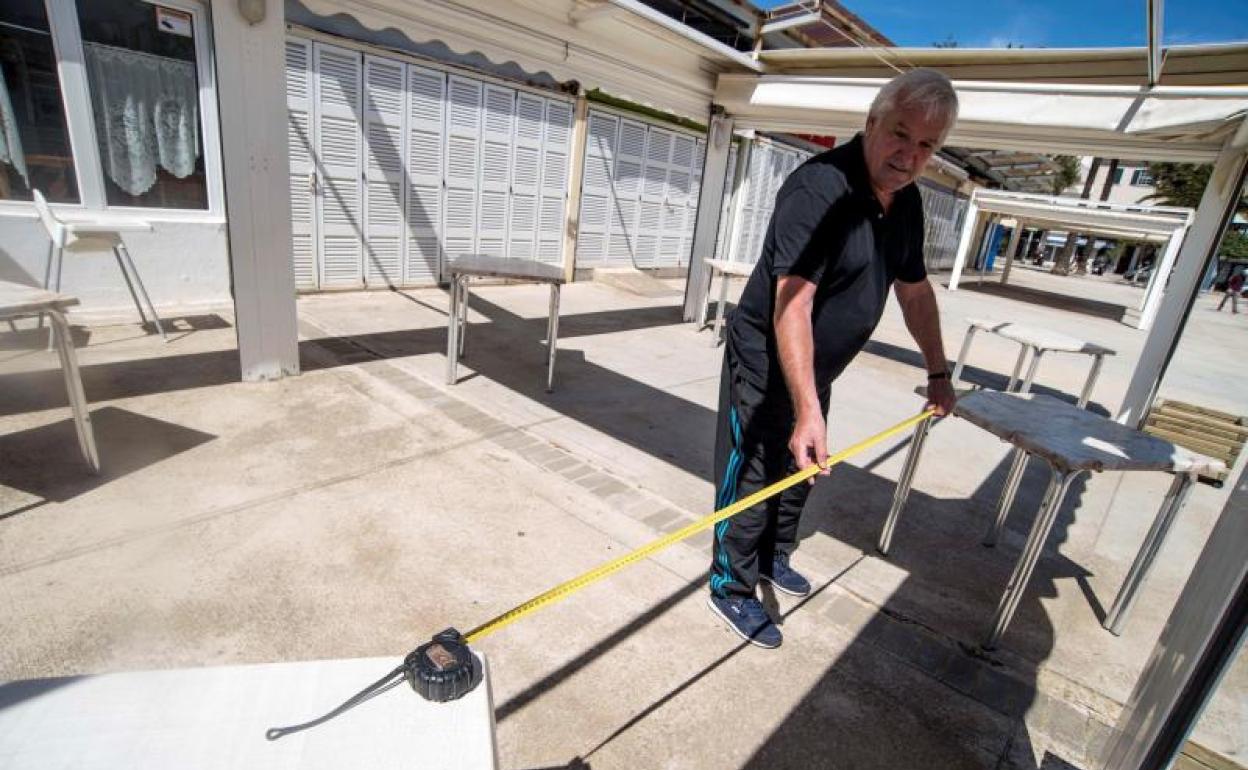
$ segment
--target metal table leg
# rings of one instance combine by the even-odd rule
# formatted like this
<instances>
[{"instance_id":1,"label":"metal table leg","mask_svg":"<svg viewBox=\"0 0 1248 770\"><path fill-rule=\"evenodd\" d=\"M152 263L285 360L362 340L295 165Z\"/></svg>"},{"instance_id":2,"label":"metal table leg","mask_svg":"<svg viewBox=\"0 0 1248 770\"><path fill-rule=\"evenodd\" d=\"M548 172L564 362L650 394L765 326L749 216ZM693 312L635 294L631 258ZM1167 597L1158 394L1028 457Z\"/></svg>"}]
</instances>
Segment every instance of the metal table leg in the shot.
<instances>
[{"instance_id":1,"label":"metal table leg","mask_svg":"<svg viewBox=\"0 0 1248 770\"><path fill-rule=\"evenodd\" d=\"M123 276L126 276L126 281L133 297L134 289L130 284L130 279L126 274L126 265L134 275L134 280L143 299L147 304L148 308L152 315L154 323L164 342L168 341L164 328L131 257L123 242L118 241L118 245L114 248L114 252L122 269ZM139 307L140 316L143 317L142 308ZM136 296L135 298L136 306L140 305ZM125 265L121 264L124 257Z\"/></svg>"},{"instance_id":2,"label":"metal table leg","mask_svg":"<svg viewBox=\"0 0 1248 770\"><path fill-rule=\"evenodd\" d=\"M73 411L76 429L81 451L92 472L99 474L100 464L88 407L83 388L69 326L63 314L58 310L49 310L47 313L51 321L52 332L59 355L71 407Z\"/></svg>"},{"instance_id":3,"label":"metal table leg","mask_svg":"<svg viewBox=\"0 0 1248 770\"><path fill-rule=\"evenodd\" d=\"M985 535L982 544L988 547L995 546L1012 506L1017 490L1026 467L1028 456L1026 451L1020 448L1015 448L1011 465L1004 483L998 503L995 521ZM1052 489L1052 482L1050 482L1050 493Z\"/></svg>"},{"instance_id":4,"label":"metal table leg","mask_svg":"<svg viewBox=\"0 0 1248 770\"><path fill-rule=\"evenodd\" d=\"M712 331L711 344L712 347L717 347L720 341L721 328L723 327L730 277L727 272L721 272L720 293L717 304L716 317Z\"/></svg>"},{"instance_id":5,"label":"metal table leg","mask_svg":"<svg viewBox=\"0 0 1248 770\"><path fill-rule=\"evenodd\" d=\"M1008 582L992 622L992 629L982 646L987 650L995 649L1012 619L1037 563L1065 496L1072 482L1082 471L1062 471L1052 468L1053 480L1050 486L1051 491L1034 524L1023 551Z\"/></svg>"},{"instance_id":6,"label":"metal table leg","mask_svg":"<svg viewBox=\"0 0 1248 770\"><path fill-rule=\"evenodd\" d=\"M460 291L458 304L459 312L459 319L457 336L459 347L458 354L458 358L463 358L466 348L466 341L467 319L469 304L469 285L470 277L466 275L462 275L459 280Z\"/></svg>"},{"instance_id":7,"label":"metal table leg","mask_svg":"<svg viewBox=\"0 0 1248 770\"><path fill-rule=\"evenodd\" d=\"M978 327L972 325L968 328L953 372L951 376L951 383L955 388L959 382L964 366L974 335L978 331Z\"/></svg>"},{"instance_id":8,"label":"metal table leg","mask_svg":"<svg viewBox=\"0 0 1248 770\"><path fill-rule=\"evenodd\" d=\"M459 308L460 300L460 290L458 276L452 272L449 293L450 305L448 314L447 359L446 381L448 385L456 384L456 372L459 347L458 339L460 312Z\"/></svg>"},{"instance_id":9,"label":"metal table leg","mask_svg":"<svg viewBox=\"0 0 1248 770\"><path fill-rule=\"evenodd\" d=\"M898 480L893 503L881 533L877 548L882 555L887 555L889 550L896 523L908 497L927 434L934 418L922 421L915 428L908 453Z\"/></svg>"},{"instance_id":10,"label":"metal table leg","mask_svg":"<svg viewBox=\"0 0 1248 770\"><path fill-rule=\"evenodd\" d=\"M1020 351L1005 392L1012 392L1019 381L1019 377L1029 348L1025 343L1020 343Z\"/></svg>"},{"instance_id":11,"label":"metal table leg","mask_svg":"<svg viewBox=\"0 0 1248 770\"><path fill-rule=\"evenodd\" d=\"M1029 393L1039 366L1044 350L1038 347L1032 349L1033 353L1031 362L1026 377L1017 393L1024 394Z\"/></svg>"},{"instance_id":12,"label":"metal table leg","mask_svg":"<svg viewBox=\"0 0 1248 770\"><path fill-rule=\"evenodd\" d=\"M1091 392L1100 372L1103 362L1104 354L1095 354L1093 364L1077 405L1080 408L1085 408L1090 398Z\"/></svg>"},{"instance_id":13,"label":"metal table leg","mask_svg":"<svg viewBox=\"0 0 1248 770\"><path fill-rule=\"evenodd\" d=\"M1176 517L1184 505L1193 485L1193 478L1185 473L1176 473L1175 478L1145 540L1140 549L1102 625L1115 635L1119 635L1136 597L1139 588L1146 577Z\"/></svg>"},{"instance_id":14,"label":"metal table leg","mask_svg":"<svg viewBox=\"0 0 1248 770\"><path fill-rule=\"evenodd\" d=\"M552 283L551 288L547 335L548 347L548 367L546 392L553 392L553 376L556 357L559 320L559 311L561 287L556 283Z\"/></svg>"}]
</instances>

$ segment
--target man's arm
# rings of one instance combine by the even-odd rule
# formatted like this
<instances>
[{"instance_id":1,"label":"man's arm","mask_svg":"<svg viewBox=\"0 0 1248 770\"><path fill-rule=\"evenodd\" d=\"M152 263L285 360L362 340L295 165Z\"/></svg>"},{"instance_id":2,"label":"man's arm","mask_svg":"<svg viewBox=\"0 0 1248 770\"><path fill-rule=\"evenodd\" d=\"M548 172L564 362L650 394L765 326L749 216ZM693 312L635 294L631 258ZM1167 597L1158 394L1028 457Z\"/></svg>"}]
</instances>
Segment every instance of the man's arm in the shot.
<instances>
[{"instance_id":1,"label":"man's arm","mask_svg":"<svg viewBox=\"0 0 1248 770\"><path fill-rule=\"evenodd\" d=\"M789 442L789 448L799 469L815 464L823 466L828 455L826 445L826 426L814 382L812 313L816 284L799 276L780 276L777 282L777 293L773 320L782 371L795 412L795 426ZM820 475L829 473L825 468Z\"/></svg>"},{"instance_id":2,"label":"man's arm","mask_svg":"<svg viewBox=\"0 0 1248 770\"><path fill-rule=\"evenodd\" d=\"M918 345L924 357L928 373L946 373L944 378L929 380L929 405L935 407L938 415L948 414L953 408L956 399L951 382L948 378L948 366L943 347L938 310L935 295L928 280L924 279L913 283L896 281L894 285L907 328Z\"/></svg>"}]
</instances>

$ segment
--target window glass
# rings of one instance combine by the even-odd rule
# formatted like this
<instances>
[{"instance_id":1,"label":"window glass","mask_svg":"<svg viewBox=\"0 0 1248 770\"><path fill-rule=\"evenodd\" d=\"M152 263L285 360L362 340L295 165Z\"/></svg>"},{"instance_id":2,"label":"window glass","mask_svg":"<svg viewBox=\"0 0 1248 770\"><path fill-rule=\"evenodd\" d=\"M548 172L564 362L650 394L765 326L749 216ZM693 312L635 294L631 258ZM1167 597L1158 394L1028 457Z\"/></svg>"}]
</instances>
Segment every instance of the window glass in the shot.
<instances>
[{"instance_id":1,"label":"window glass","mask_svg":"<svg viewBox=\"0 0 1248 770\"><path fill-rule=\"evenodd\" d=\"M190 209L206 209L208 201L203 152L193 20L189 12L136 0L78 0L77 6L108 205Z\"/></svg>"},{"instance_id":2,"label":"window glass","mask_svg":"<svg viewBox=\"0 0 1248 770\"><path fill-rule=\"evenodd\" d=\"M0 200L32 200L32 189L39 189L49 201L78 202L79 197L56 63L55 52L45 8L41 0L3 0L0 4Z\"/></svg>"}]
</instances>

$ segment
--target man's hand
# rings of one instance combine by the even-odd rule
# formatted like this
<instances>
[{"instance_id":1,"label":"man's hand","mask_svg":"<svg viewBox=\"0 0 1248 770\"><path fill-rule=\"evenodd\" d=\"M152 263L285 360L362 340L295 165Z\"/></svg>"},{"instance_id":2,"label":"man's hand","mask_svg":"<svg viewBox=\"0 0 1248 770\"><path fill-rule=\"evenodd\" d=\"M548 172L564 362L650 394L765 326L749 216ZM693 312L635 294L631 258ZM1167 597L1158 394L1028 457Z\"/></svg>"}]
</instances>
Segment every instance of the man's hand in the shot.
<instances>
[{"instance_id":1,"label":"man's hand","mask_svg":"<svg viewBox=\"0 0 1248 770\"><path fill-rule=\"evenodd\" d=\"M928 408L934 408L937 416L945 416L951 413L956 403L957 397L951 382L948 378L933 379L928 382Z\"/></svg>"},{"instance_id":2,"label":"man's hand","mask_svg":"<svg viewBox=\"0 0 1248 770\"><path fill-rule=\"evenodd\" d=\"M788 446L799 470L816 464L822 469L817 475L828 475L829 471L825 465L828 454L826 444L827 427L824 419L817 412L808 416L798 415ZM813 484L817 478L811 477L808 482Z\"/></svg>"}]
</instances>

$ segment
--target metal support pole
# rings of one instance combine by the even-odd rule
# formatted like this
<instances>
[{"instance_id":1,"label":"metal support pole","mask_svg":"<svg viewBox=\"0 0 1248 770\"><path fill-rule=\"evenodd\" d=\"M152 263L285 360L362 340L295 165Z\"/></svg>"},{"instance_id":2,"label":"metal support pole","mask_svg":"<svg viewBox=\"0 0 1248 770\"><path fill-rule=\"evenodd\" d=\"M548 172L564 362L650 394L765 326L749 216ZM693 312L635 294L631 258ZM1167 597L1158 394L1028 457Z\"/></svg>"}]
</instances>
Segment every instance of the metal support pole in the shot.
<instances>
[{"instance_id":1,"label":"metal support pole","mask_svg":"<svg viewBox=\"0 0 1248 770\"><path fill-rule=\"evenodd\" d=\"M1007 474L998 503L996 516L994 522L985 535L982 544L987 547L995 546L1003 529L1027 463L1028 456L1026 451L1020 448L1015 448L1010 468ZM1051 481L1044 499L1047 500L1053 489L1053 482Z\"/></svg>"},{"instance_id":2,"label":"metal support pole","mask_svg":"<svg viewBox=\"0 0 1248 770\"><path fill-rule=\"evenodd\" d=\"M1008 582L993 619L991 631L981 646L986 650L995 649L1011 621L1041 554L1045 543L1071 483L1082 471L1061 471L1052 467L1053 479L1050 485L1052 490L1034 523L1023 551Z\"/></svg>"},{"instance_id":3,"label":"metal support pole","mask_svg":"<svg viewBox=\"0 0 1248 770\"><path fill-rule=\"evenodd\" d=\"M461 275L458 282L459 290L458 308L459 314L457 329L458 351L457 359L464 357L466 346L466 336L469 302L469 276Z\"/></svg>"},{"instance_id":4,"label":"metal support pole","mask_svg":"<svg viewBox=\"0 0 1248 770\"><path fill-rule=\"evenodd\" d=\"M896 523L908 497L925 441L933 419L921 421L915 428L909 450L898 481L892 505L881 533L877 548L882 555L887 555L889 550Z\"/></svg>"},{"instance_id":5,"label":"metal support pole","mask_svg":"<svg viewBox=\"0 0 1248 770\"><path fill-rule=\"evenodd\" d=\"M1012 373L1009 381L1007 385L1006 392L1012 392L1018 383L1024 362L1029 348L1026 344L1020 343L1020 350Z\"/></svg>"},{"instance_id":6,"label":"metal support pole","mask_svg":"<svg viewBox=\"0 0 1248 770\"><path fill-rule=\"evenodd\" d=\"M559 319L559 311L561 287L556 283L551 283L547 341L548 347L547 381L546 392L549 393L553 391L553 377L556 357Z\"/></svg>"},{"instance_id":7,"label":"metal support pole","mask_svg":"<svg viewBox=\"0 0 1248 770\"><path fill-rule=\"evenodd\" d=\"M1021 394L1029 393L1039 366L1044 350L1037 347L1033 347L1032 360L1027 375L1018 392Z\"/></svg>"},{"instance_id":8,"label":"metal support pole","mask_svg":"<svg viewBox=\"0 0 1248 770\"><path fill-rule=\"evenodd\" d=\"M448 385L454 385L456 381L456 366L459 347L458 342L458 328L460 316L459 306L460 302L460 290L458 276L452 272L450 286L450 304L448 316L448 332L446 381Z\"/></svg>"},{"instance_id":9,"label":"metal support pole","mask_svg":"<svg viewBox=\"0 0 1248 770\"><path fill-rule=\"evenodd\" d=\"M720 291L718 299L715 320L712 328L711 341L711 347L717 347L720 341L720 336L724 321L730 278L730 275L726 271L721 271L720 276Z\"/></svg>"},{"instance_id":10,"label":"metal support pole","mask_svg":"<svg viewBox=\"0 0 1248 770\"><path fill-rule=\"evenodd\" d=\"M46 312L50 320L50 325L60 360L68 396L73 413L80 449L92 473L99 474L100 465L87 402L83 388L69 325L60 310L50 310Z\"/></svg>"},{"instance_id":11,"label":"metal support pole","mask_svg":"<svg viewBox=\"0 0 1248 770\"><path fill-rule=\"evenodd\" d=\"M1186 473L1176 473L1174 480L1143 544L1137 554L1103 624L1112 634L1119 635L1136 597L1139 588L1149 571L1176 517L1184 505L1193 485L1192 477Z\"/></svg>"}]
</instances>

